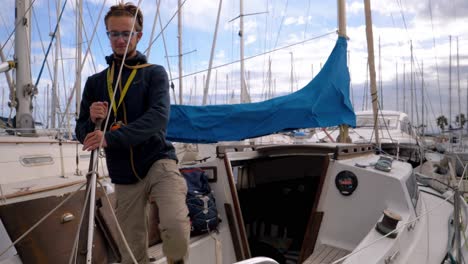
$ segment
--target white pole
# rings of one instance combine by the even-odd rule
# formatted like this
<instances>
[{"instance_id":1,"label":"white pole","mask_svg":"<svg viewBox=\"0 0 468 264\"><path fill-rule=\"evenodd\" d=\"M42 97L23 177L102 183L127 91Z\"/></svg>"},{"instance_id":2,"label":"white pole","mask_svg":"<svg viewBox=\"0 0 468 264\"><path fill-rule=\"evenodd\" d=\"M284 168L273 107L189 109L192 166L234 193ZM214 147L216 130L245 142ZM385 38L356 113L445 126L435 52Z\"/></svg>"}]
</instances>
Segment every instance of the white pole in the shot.
<instances>
[{"instance_id":1,"label":"white pole","mask_svg":"<svg viewBox=\"0 0 468 264\"><path fill-rule=\"evenodd\" d=\"M339 27L338 32L339 36L347 38L346 37L346 5L345 0L338 0L337 4L338 8L338 23ZM349 137L349 130L347 124L343 124L339 126L339 134L340 142L343 143L347 142Z\"/></svg>"},{"instance_id":2,"label":"white pole","mask_svg":"<svg viewBox=\"0 0 468 264\"><path fill-rule=\"evenodd\" d=\"M378 123L377 116L378 112L377 101L378 100L376 84L376 75L374 53L373 31L372 28L372 20L370 0L364 0L365 13L366 27L366 32L368 53L368 57L370 77L370 85L372 98L372 102L374 117L374 127L376 143L380 149L380 143L378 129Z\"/></svg>"},{"instance_id":3,"label":"white pole","mask_svg":"<svg viewBox=\"0 0 468 264\"><path fill-rule=\"evenodd\" d=\"M96 186L97 176L96 171L98 170L98 166L99 148L92 151L92 166L91 177L89 178L90 182L88 184L89 189L90 187L89 212L88 225L87 246L86 263L90 264L92 261L93 242L94 232L95 205L96 201L95 202L96 192ZM102 120L97 120L95 127L95 130L100 130Z\"/></svg>"},{"instance_id":4,"label":"white pole","mask_svg":"<svg viewBox=\"0 0 468 264\"><path fill-rule=\"evenodd\" d=\"M220 17L221 10L222 6L222 0L220 0L218 9L217 18L216 22L214 35L213 42L210 55L210 59L208 69L206 81L204 84L205 85L204 90L203 96L203 100L202 104L206 106L209 88L212 66L214 57L214 53L216 45L217 35Z\"/></svg>"},{"instance_id":5,"label":"white pole","mask_svg":"<svg viewBox=\"0 0 468 264\"><path fill-rule=\"evenodd\" d=\"M182 7L181 0L178 0L178 53L179 63L178 67L179 71L179 104L183 105L183 88L182 81L183 69L182 64L183 66L182 53Z\"/></svg>"},{"instance_id":6,"label":"white pole","mask_svg":"<svg viewBox=\"0 0 468 264\"><path fill-rule=\"evenodd\" d=\"M157 0L156 1L157 9L154 20L152 27L151 33L149 41L149 43L152 43L153 41L155 31L158 20L160 9L159 10L161 1ZM148 59L149 60L151 49L151 45L147 48L146 56ZM162 30L161 33L162 34L163 34Z\"/></svg>"},{"instance_id":7,"label":"white pole","mask_svg":"<svg viewBox=\"0 0 468 264\"><path fill-rule=\"evenodd\" d=\"M240 0L240 28L239 32L240 42L240 72L241 92L241 97L240 99L241 103L246 103L250 102L250 97L247 91L245 80L244 57L244 34L243 30L244 26L243 16L244 18L243 9L243 0Z\"/></svg>"},{"instance_id":8,"label":"white pole","mask_svg":"<svg viewBox=\"0 0 468 264\"><path fill-rule=\"evenodd\" d=\"M16 68L16 97L18 101L16 117L16 128L34 128L34 121L31 112L31 99L34 89L32 82L30 56L30 49L31 31L30 33L31 12L26 13L27 8L30 6L30 0L25 0L21 1L16 1L16 20L15 25L17 25L15 36L15 58L17 63Z\"/></svg>"},{"instance_id":9,"label":"white pole","mask_svg":"<svg viewBox=\"0 0 468 264\"><path fill-rule=\"evenodd\" d=\"M75 89L75 98L76 96L75 105L76 108L75 117L78 118L80 113L81 93L81 73L82 65L81 67L82 55L82 23L83 5L82 0L78 0L77 17L76 16L77 30L76 34L77 46L76 54L75 69L76 74ZM68 113L68 109L65 112L66 115Z\"/></svg>"}]
</instances>

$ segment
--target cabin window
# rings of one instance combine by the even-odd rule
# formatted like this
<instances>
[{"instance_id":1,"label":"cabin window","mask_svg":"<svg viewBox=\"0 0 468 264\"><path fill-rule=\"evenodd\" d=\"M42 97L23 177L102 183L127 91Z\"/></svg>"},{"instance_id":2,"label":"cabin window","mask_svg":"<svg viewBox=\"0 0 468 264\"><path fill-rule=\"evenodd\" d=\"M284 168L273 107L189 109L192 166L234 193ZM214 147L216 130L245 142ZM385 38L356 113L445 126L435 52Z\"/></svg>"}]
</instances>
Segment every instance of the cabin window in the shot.
<instances>
[{"instance_id":1,"label":"cabin window","mask_svg":"<svg viewBox=\"0 0 468 264\"><path fill-rule=\"evenodd\" d=\"M395 115L389 115L383 116L383 118L380 114L378 117L378 127L384 129L396 129L398 124L399 117ZM374 117L371 115L358 115L356 118L356 127L361 128L374 128Z\"/></svg>"},{"instance_id":2,"label":"cabin window","mask_svg":"<svg viewBox=\"0 0 468 264\"><path fill-rule=\"evenodd\" d=\"M406 186L410 197L414 207L415 209L419 198L419 191L417 183L415 173L414 175L414 171L410 176L406 182Z\"/></svg>"},{"instance_id":3,"label":"cabin window","mask_svg":"<svg viewBox=\"0 0 468 264\"><path fill-rule=\"evenodd\" d=\"M34 155L32 156L26 156L20 157L20 161L22 165L27 167L34 166L49 165L54 163L53 157L49 155Z\"/></svg>"}]
</instances>

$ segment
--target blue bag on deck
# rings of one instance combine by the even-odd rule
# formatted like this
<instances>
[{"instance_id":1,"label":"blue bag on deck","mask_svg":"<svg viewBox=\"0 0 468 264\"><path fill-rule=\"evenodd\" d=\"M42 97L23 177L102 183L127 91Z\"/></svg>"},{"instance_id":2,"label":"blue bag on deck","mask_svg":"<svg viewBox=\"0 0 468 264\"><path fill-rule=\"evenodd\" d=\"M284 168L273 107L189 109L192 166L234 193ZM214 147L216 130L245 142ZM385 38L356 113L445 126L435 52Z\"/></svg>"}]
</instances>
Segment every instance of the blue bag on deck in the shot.
<instances>
[{"instance_id":1,"label":"blue bag on deck","mask_svg":"<svg viewBox=\"0 0 468 264\"><path fill-rule=\"evenodd\" d=\"M204 233L216 230L219 223L219 219L214 196L209 184L206 172L199 168L180 169L180 171L186 180L188 189L186 200L189 212L189 216L191 221L191 233L195 235Z\"/></svg>"}]
</instances>

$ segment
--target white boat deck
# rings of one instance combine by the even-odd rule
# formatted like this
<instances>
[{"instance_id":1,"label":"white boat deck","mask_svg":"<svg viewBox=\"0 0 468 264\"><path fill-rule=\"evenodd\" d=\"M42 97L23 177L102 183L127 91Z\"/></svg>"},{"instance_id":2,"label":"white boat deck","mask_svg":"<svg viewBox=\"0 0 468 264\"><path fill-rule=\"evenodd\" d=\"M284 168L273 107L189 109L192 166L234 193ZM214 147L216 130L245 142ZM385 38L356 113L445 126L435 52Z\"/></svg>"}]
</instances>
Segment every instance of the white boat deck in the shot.
<instances>
[{"instance_id":1,"label":"white boat deck","mask_svg":"<svg viewBox=\"0 0 468 264\"><path fill-rule=\"evenodd\" d=\"M320 245L314 252L307 260L302 263L305 264L329 264L345 256L351 252L349 251L331 246L327 245ZM342 264L342 261L338 262Z\"/></svg>"}]
</instances>

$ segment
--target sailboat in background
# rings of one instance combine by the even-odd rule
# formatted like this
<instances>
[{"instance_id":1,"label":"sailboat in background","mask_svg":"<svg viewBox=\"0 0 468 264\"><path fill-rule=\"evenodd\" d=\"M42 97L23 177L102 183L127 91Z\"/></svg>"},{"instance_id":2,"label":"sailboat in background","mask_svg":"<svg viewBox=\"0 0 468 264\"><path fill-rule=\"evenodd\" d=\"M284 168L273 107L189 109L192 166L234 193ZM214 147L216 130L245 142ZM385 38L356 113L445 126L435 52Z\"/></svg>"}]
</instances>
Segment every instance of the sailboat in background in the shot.
<instances>
[{"instance_id":1,"label":"sailboat in background","mask_svg":"<svg viewBox=\"0 0 468 264\"><path fill-rule=\"evenodd\" d=\"M37 90L32 80L31 72L30 53L32 20L31 1L16 1L15 42L15 62L8 64L14 67L16 73L14 78L15 92L12 103L16 105L16 112L12 125L6 124L0 128L0 185L1 195L0 214L1 246L0 263L65 263L71 254L63 254L63 248L72 248L74 242L70 237L74 235L79 225L76 219L80 216L85 200L84 190L76 191L86 183L90 154L81 150L80 143L65 135L64 130L36 128L32 113L32 99ZM107 171L104 160L100 157L102 166L98 167L97 171L102 178L104 184ZM65 203L63 207L53 209L61 203ZM103 237L102 233L97 235L98 239ZM46 218L41 218L50 214L54 214ZM102 190L98 196L102 197ZM38 228L31 228L39 224ZM77 192L76 196L70 195Z\"/></svg>"}]
</instances>

